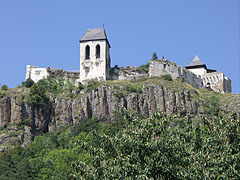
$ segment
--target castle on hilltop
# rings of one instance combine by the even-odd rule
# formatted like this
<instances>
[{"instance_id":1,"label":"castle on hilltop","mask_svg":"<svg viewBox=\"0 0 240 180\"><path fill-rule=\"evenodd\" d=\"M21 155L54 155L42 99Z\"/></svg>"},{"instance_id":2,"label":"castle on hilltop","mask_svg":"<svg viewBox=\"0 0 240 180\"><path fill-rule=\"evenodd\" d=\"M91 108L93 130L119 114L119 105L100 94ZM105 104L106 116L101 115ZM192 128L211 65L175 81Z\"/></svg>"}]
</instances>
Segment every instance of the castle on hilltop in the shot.
<instances>
[{"instance_id":1,"label":"castle on hilltop","mask_svg":"<svg viewBox=\"0 0 240 180\"><path fill-rule=\"evenodd\" d=\"M64 80L71 79L72 82L76 84L79 82L86 84L90 80L96 80L100 81L111 80L128 80L132 81L137 80L142 78L158 76L169 74L174 79L183 79L185 82L198 89L205 87L210 88L216 92L227 93L232 93L231 80L227 77L221 72L217 72L216 70L208 69L206 65L200 59L197 54L194 58L185 68L177 65L176 64L165 59L155 60L150 60L148 71L141 68L132 66L122 67L117 66L113 67L110 66L111 61L110 54L110 49L111 47L106 35L104 28L99 28L97 29L88 29L85 33L80 40L80 71L65 71L61 69L39 68L35 66L27 65L26 72L26 79L30 78L36 82L41 79L45 78L49 76L56 79L63 78Z\"/></svg>"}]
</instances>

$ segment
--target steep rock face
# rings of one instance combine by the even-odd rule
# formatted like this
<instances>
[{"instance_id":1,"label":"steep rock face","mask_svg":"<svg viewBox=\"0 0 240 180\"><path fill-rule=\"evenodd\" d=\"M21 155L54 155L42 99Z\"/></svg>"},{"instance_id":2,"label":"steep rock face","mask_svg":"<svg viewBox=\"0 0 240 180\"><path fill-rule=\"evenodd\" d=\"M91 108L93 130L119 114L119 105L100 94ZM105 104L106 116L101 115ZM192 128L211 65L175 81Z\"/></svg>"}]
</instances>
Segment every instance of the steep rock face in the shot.
<instances>
[{"instance_id":1,"label":"steep rock face","mask_svg":"<svg viewBox=\"0 0 240 180\"><path fill-rule=\"evenodd\" d=\"M49 131L53 131L58 126L66 124L75 124L86 118L97 117L103 121L109 121L116 111L122 106L135 113L141 113L151 115L157 110L159 109L168 113L179 113L184 114L189 113L195 116L199 111L199 104L191 98L198 93L194 91L184 90L177 92L162 86L156 85L143 88L141 93L133 93L125 94L120 98L115 95L117 90L110 86L102 86L88 93L82 97L71 100L58 97L50 104L43 108L33 108L29 106L21 99L14 97L5 97L0 100L0 126L5 127L10 124L21 123L27 119L30 121L33 133L36 134Z\"/></svg>"},{"instance_id":2,"label":"steep rock face","mask_svg":"<svg viewBox=\"0 0 240 180\"><path fill-rule=\"evenodd\" d=\"M30 127L25 126L24 128L20 128L16 126L9 126L11 127L7 127L4 131L0 133L0 154L3 152L8 150L11 149L18 144L24 147L25 146L31 143L33 138L33 135L30 130Z\"/></svg>"}]
</instances>

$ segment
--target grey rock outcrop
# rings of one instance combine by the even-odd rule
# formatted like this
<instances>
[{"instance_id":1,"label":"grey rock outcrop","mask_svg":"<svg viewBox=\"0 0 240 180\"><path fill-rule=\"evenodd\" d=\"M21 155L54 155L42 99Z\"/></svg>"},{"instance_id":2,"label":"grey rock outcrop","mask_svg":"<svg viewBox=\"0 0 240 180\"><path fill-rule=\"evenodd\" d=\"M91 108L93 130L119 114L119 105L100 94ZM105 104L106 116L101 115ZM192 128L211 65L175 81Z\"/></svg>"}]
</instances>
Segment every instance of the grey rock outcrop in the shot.
<instances>
[{"instance_id":1,"label":"grey rock outcrop","mask_svg":"<svg viewBox=\"0 0 240 180\"><path fill-rule=\"evenodd\" d=\"M0 127L6 127L9 125L22 123L27 120L29 121L31 127L31 131L34 135L50 131L54 131L58 126L69 124L76 124L84 119L93 117L97 117L102 121L110 121L114 115L122 106L135 113L140 114L152 115L155 111L160 110L169 113L177 113L184 115L188 113L194 116L203 113L201 105L197 100L198 93L194 90L180 89L176 91L176 90L158 85L152 85L143 87L141 92L124 93L120 96L115 95L120 91L112 86L104 86L101 86L91 91L86 93L82 96L73 100L60 97L55 98L51 103L42 108L33 108L24 102L24 97L21 98L17 97L3 97L0 101ZM233 109L231 105L233 104L236 111L239 111L240 99L233 95L234 103L232 101L223 107L226 112L231 112Z\"/></svg>"},{"instance_id":2,"label":"grey rock outcrop","mask_svg":"<svg viewBox=\"0 0 240 180\"><path fill-rule=\"evenodd\" d=\"M21 123L26 119L30 120L33 134L36 134L53 130L60 125L71 124L75 124L84 119L93 117L97 117L103 121L107 121L111 119L115 112L122 106L135 113L151 115L157 110L159 109L168 113L179 113L184 114L189 113L195 116L199 111L199 106L198 102L193 100L192 97L197 95L196 91L183 90L178 92L172 90L158 85L154 85L143 88L141 93L130 93L126 94L121 97L116 97L116 88L109 86L102 86L85 94L84 96L72 100L60 97L55 98L54 101L43 108L32 108L25 103L23 99L14 97L5 97L0 100L0 127L7 127L8 124Z\"/></svg>"},{"instance_id":3,"label":"grey rock outcrop","mask_svg":"<svg viewBox=\"0 0 240 180\"><path fill-rule=\"evenodd\" d=\"M4 152L5 151L12 149L13 147L17 145L22 145L20 146L24 147L32 142L33 138L33 134L31 132L31 128L27 126L24 127L24 129L13 125L14 126L7 127L0 135L0 153Z\"/></svg>"},{"instance_id":4,"label":"grey rock outcrop","mask_svg":"<svg viewBox=\"0 0 240 180\"><path fill-rule=\"evenodd\" d=\"M112 120L116 111L123 107L137 114L141 114L152 115L155 111L160 110L169 113L177 113L181 115L189 114L196 117L204 111L198 99L198 92L192 89L188 89L180 88L177 90L159 85L143 85L141 92L126 92L123 86L117 87L104 85L85 93L79 97L72 100L62 97L57 97L44 107L34 108L25 103L24 96L6 96L0 99L0 126L2 130L0 132L0 152L10 149L16 144L24 146L32 142L33 136L50 131L55 131L57 127L69 124L76 124L85 119L93 117L97 117L102 121L108 121ZM233 110L240 113L240 98L239 94L230 94L223 99L224 103L220 105L224 111L229 112ZM28 123L28 125L21 129L15 124L25 124ZM119 95L117 94L120 92L124 92Z\"/></svg>"}]
</instances>

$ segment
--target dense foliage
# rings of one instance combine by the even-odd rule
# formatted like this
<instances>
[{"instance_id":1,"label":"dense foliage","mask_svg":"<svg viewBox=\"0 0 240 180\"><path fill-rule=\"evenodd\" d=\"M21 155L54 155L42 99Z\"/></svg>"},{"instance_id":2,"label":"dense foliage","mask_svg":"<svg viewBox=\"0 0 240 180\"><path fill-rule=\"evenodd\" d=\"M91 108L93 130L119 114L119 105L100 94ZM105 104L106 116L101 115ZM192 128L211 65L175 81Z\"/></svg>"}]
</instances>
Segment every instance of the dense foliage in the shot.
<instances>
[{"instance_id":1,"label":"dense foliage","mask_svg":"<svg viewBox=\"0 0 240 180\"><path fill-rule=\"evenodd\" d=\"M121 112L117 113L112 123L108 123L102 124L95 118L83 121L79 125L72 127L63 127L54 132L47 133L41 136L37 136L32 144L26 148L18 147L8 152L3 153L0 157L0 180L23 179L45 180L68 179L240 179L240 120L236 118L236 114L225 118L219 111L216 117L213 113L211 119L203 117L197 122L192 120L190 116L182 118L160 112L156 112L152 117L137 116L121 108Z\"/></svg>"},{"instance_id":2,"label":"dense foliage","mask_svg":"<svg viewBox=\"0 0 240 180\"><path fill-rule=\"evenodd\" d=\"M8 90L8 86L6 85L2 85L1 90L7 91Z\"/></svg>"},{"instance_id":3,"label":"dense foliage","mask_svg":"<svg viewBox=\"0 0 240 180\"><path fill-rule=\"evenodd\" d=\"M30 89L29 98L27 99L27 103L34 107L37 107L44 106L49 102L49 98L46 94L46 88L44 83L43 83L44 81L41 82L41 80L37 83L32 85Z\"/></svg>"},{"instance_id":4,"label":"dense foliage","mask_svg":"<svg viewBox=\"0 0 240 180\"><path fill-rule=\"evenodd\" d=\"M30 78L26 79L28 80L22 82L22 86L28 88L30 88L34 83L34 81Z\"/></svg>"}]
</instances>

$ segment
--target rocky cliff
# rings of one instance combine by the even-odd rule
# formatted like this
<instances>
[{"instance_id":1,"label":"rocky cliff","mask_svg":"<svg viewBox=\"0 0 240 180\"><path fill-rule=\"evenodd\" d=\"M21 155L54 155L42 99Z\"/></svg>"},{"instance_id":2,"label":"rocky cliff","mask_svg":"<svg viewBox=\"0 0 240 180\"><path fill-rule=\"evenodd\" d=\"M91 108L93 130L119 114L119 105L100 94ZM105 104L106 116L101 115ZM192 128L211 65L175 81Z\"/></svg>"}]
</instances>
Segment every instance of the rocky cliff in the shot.
<instances>
[{"instance_id":1,"label":"rocky cliff","mask_svg":"<svg viewBox=\"0 0 240 180\"><path fill-rule=\"evenodd\" d=\"M9 96L3 97L0 101L0 127L6 127L10 124L17 124L22 123L27 120L30 121L34 132L45 132L53 129L59 125L66 124L75 124L85 118L98 117L100 120L105 121L110 120L116 111L122 106L136 113L151 115L158 109L170 113L179 113L184 114L189 113L193 115L199 113L199 105L197 101L192 99L192 97L197 95L197 92L192 90L184 90L177 92L165 87L157 85L154 85L143 88L141 92L134 92L126 94L122 94L121 97L118 96L115 88L110 86L101 86L85 94L84 96L76 98L72 100L59 96L53 99L48 105L43 108L31 108L24 100L24 96L19 97L15 96L11 97Z\"/></svg>"},{"instance_id":2,"label":"rocky cliff","mask_svg":"<svg viewBox=\"0 0 240 180\"><path fill-rule=\"evenodd\" d=\"M115 112L121 108L122 106L135 113L151 115L157 110L160 110L169 113L177 113L184 115L188 113L193 116L197 116L203 112L203 109L199 100L199 91L192 89L180 88L175 90L166 86L158 85L145 86L144 83L140 91L127 92L124 90L124 86L119 86L119 88L109 85L103 85L86 92L80 96L73 99L67 98L60 95L52 99L50 103L43 107L34 108L30 106L25 102L26 96L19 96L18 94L10 96L5 96L0 99L0 127L4 128L10 125L27 125L31 127L31 134L35 135L50 131L54 131L58 126L69 124L76 124L85 118L97 117L102 121L109 121L113 117ZM240 106L240 100L239 95L231 95L226 99L233 98L228 104L224 106L225 110L229 112L229 111L233 110L232 104L234 106L234 110L239 112ZM24 134L28 134L28 137L32 136L24 131L18 137L24 137ZM1 136L0 141L5 139L12 136ZM19 139L23 143L23 138ZM231 103L235 100L235 104Z\"/></svg>"}]
</instances>

